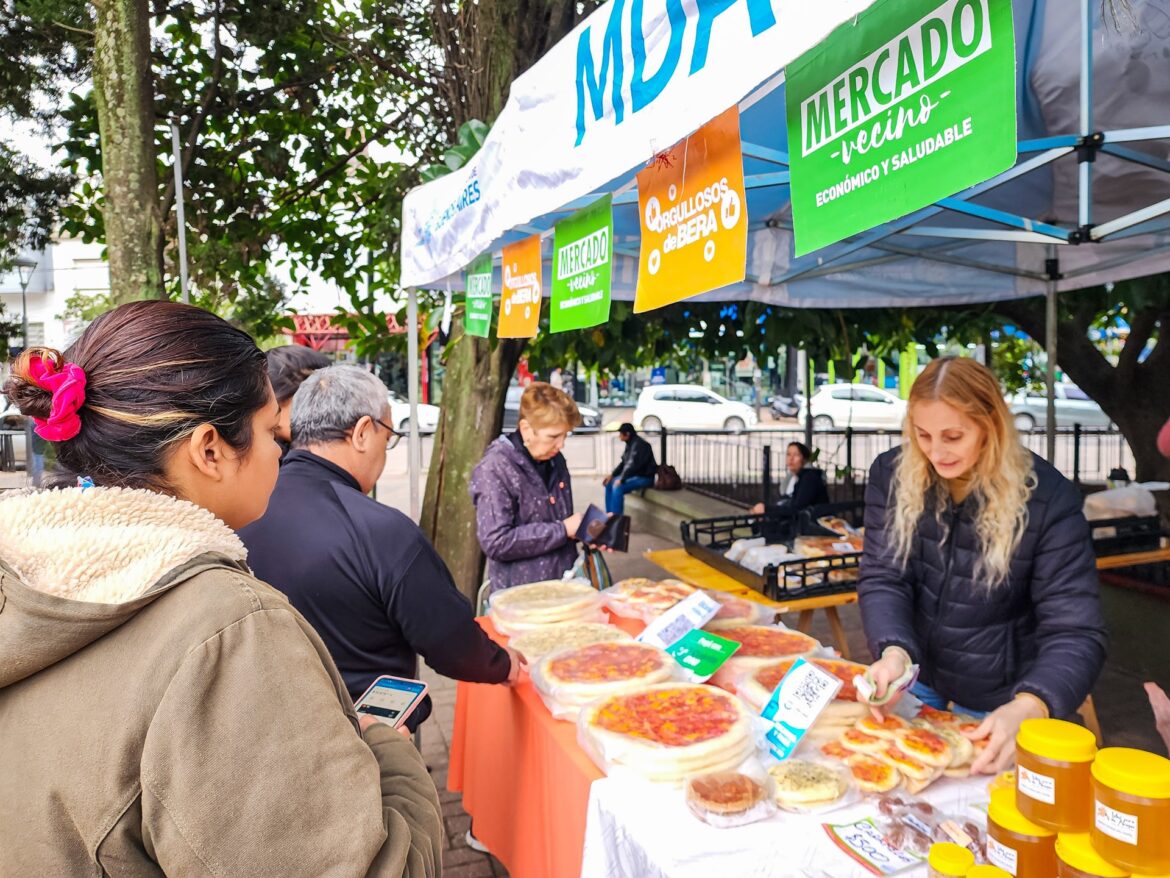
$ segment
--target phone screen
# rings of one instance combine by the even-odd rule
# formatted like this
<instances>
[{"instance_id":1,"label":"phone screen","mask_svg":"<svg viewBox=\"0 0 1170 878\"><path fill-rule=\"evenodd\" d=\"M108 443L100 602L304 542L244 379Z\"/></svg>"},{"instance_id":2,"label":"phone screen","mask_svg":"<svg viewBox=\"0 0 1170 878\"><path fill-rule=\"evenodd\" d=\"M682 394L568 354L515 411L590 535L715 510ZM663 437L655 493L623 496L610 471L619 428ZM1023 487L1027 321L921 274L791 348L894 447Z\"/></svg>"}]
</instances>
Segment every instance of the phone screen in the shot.
<instances>
[{"instance_id":1,"label":"phone screen","mask_svg":"<svg viewBox=\"0 0 1170 878\"><path fill-rule=\"evenodd\" d=\"M418 681L386 677L378 678L356 705L357 712L371 715L391 724L397 724L426 690L426 685Z\"/></svg>"}]
</instances>

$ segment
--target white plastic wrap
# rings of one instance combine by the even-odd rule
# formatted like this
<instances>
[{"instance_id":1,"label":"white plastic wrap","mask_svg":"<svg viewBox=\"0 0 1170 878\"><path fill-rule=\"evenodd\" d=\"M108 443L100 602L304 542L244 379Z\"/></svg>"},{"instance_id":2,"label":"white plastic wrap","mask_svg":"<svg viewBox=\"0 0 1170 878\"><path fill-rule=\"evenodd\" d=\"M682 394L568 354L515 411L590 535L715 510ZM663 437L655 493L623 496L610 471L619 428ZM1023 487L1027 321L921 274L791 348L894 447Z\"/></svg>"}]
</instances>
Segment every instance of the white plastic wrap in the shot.
<instances>
[{"instance_id":1,"label":"white plastic wrap","mask_svg":"<svg viewBox=\"0 0 1170 878\"><path fill-rule=\"evenodd\" d=\"M759 766L739 772L721 772L697 774L687 778L684 783L684 795L688 808L696 818L709 825L719 828L731 828L747 825L773 816L776 812L776 807L767 787L766 773Z\"/></svg>"},{"instance_id":2,"label":"white plastic wrap","mask_svg":"<svg viewBox=\"0 0 1170 878\"><path fill-rule=\"evenodd\" d=\"M770 793L779 809L793 813L813 815L826 814L858 803L861 797L847 768L836 762L821 758L803 758L795 756L783 762L778 762L769 757L765 757L769 780ZM813 801L801 801L789 792L782 792L780 781L782 776L791 771L807 770L810 766L835 780L838 790L836 797Z\"/></svg>"},{"instance_id":3,"label":"white plastic wrap","mask_svg":"<svg viewBox=\"0 0 1170 878\"><path fill-rule=\"evenodd\" d=\"M509 642L509 646L519 652L526 662L533 666L542 658L554 652L600 642L622 641L632 639L628 633L606 622L568 622L540 626L534 630L516 634Z\"/></svg>"},{"instance_id":4,"label":"white plastic wrap","mask_svg":"<svg viewBox=\"0 0 1170 878\"><path fill-rule=\"evenodd\" d=\"M744 625L766 625L774 622L777 612L775 608L728 593L706 588L705 593L721 605L721 609L711 621L704 627L708 630L717 631L722 628L738 627Z\"/></svg>"},{"instance_id":5,"label":"white plastic wrap","mask_svg":"<svg viewBox=\"0 0 1170 878\"><path fill-rule=\"evenodd\" d=\"M614 615L643 621L647 625L678 603L697 591L695 587L676 579L653 580L645 578L630 578L618 582L600 593L603 603Z\"/></svg>"},{"instance_id":6,"label":"white plastic wrap","mask_svg":"<svg viewBox=\"0 0 1170 878\"><path fill-rule=\"evenodd\" d=\"M755 752L751 734L751 718L743 704L734 696L702 684L666 683L646 687L627 694L601 699L581 710L578 720L578 739L581 746L607 775L624 774L652 781L679 784L691 774L738 770ZM662 717L663 723L657 727L652 721L656 714Z\"/></svg>"},{"instance_id":7,"label":"white plastic wrap","mask_svg":"<svg viewBox=\"0 0 1170 878\"><path fill-rule=\"evenodd\" d=\"M763 545L748 549L743 555L738 563L743 567L761 575L766 567L777 565L790 561L801 560L803 556L793 554L783 545Z\"/></svg>"},{"instance_id":8,"label":"white plastic wrap","mask_svg":"<svg viewBox=\"0 0 1170 878\"><path fill-rule=\"evenodd\" d=\"M532 682L552 715L558 719L575 720L583 707L601 698L632 692L650 685L683 679L682 669L671 657L657 647L629 640L617 643L597 643L559 650L546 656L531 669ZM589 676L596 674L600 679L584 682L559 679L555 670L575 670L589 669ZM632 671L638 675L629 676Z\"/></svg>"},{"instance_id":9,"label":"white plastic wrap","mask_svg":"<svg viewBox=\"0 0 1170 878\"><path fill-rule=\"evenodd\" d=\"M497 629L509 637L544 625L581 621L606 622L600 595L586 580L552 580L515 586L492 594L488 614Z\"/></svg>"},{"instance_id":10,"label":"white plastic wrap","mask_svg":"<svg viewBox=\"0 0 1170 878\"><path fill-rule=\"evenodd\" d=\"M748 538L738 539L734 541L725 553L725 557L730 561L737 563L741 563L744 555L751 549L764 546L766 543L765 537L758 537L754 538Z\"/></svg>"}]
</instances>

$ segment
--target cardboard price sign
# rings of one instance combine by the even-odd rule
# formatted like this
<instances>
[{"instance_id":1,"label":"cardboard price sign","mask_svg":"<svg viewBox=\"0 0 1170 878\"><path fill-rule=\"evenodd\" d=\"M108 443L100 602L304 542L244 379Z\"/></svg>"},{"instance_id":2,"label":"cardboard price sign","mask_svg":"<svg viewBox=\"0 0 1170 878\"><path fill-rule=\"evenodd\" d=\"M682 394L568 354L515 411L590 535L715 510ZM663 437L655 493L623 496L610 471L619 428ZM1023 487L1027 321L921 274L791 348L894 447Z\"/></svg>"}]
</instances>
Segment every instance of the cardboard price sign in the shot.
<instances>
[{"instance_id":1,"label":"cardboard price sign","mask_svg":"<svg viewBox=\"0 0 1170 878\"><path fill-rule=\"evenodd\" d=\"M783 761L789 757L826 707L832 701L843 684L842 680L799 657L777 686L762 712L762 716L773 724L766 736L770 751L777 760Z\"/></svg>"},{"instance_id":2,"label":"cardboard price sign","mask_svg":"<svg viewBox=\"0 0 1170 878\"><path fill-rule=\"evenodd\" d=\"M641 236L638 278L634 311L644 312L743 280L746 272L747 234L748 219L745 193L738 107L732 107L695 132L637 175Z\"/></svg>"},{"instance_id":3,"label":"cardboard price sign","mask_svg":"<svg viewBox=\"0 0 1170 878\"><path fill-rule=\"evenodd\" d=\"M493 307L492 284L492 259L490 254L484 254L468 268L466 279L464 326L467 335L486 338L489 334Z\"/></svg>"},{"instance_id":4,"label":"cardboard price sign","mask_svg":"<svg viewBox=\"0 0 1170 878\"><path fill-rule=\"evenodd\" d=\"M796 256L802 255L909 213L983 181L1011 167L1017 158L1015 54L1011 0L883 0L861 14L855 25L845 24L786 69L786 106Z\"/></svg>"},{"instance_id":5,"label":"cardboard price sign","mask_svg":"<svg viewBox=\"0 0 1170 878\"><path fill-rule=\"evenodd\" d=\"M542 293L541 239L537 234L524 240L502 248L502 289L497 336L501 338L529 338L535 336L538 328Z\"/></svg>"},{"instance_id":6,"label":"cardboard price sign","mask_svg":"<svg viewBox=\"0 0 1170 878\"><path fill-rule=\"evenodd\" d=\"M609 321L613 243L612 196L608 195L556 225L554 235L554 254L550 306L550 329L553 333L596 326Z\"/></svg>"}]
</instances>

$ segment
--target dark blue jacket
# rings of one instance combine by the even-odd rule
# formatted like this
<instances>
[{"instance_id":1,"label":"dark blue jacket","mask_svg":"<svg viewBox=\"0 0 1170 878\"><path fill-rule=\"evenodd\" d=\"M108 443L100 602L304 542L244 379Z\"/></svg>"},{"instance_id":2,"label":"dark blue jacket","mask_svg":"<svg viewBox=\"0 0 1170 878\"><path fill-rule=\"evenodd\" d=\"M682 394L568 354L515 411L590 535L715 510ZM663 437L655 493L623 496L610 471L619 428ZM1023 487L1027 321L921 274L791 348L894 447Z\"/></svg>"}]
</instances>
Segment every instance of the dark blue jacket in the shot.
<instances>
[{"instance_id":1,"label":"dark blue jacket","mask_svg":"<svg viewBox=\"0 0 1170 878\"><path fill-rule=\"evenodd\" d=\"M960 504L948 501L940 522L929 509L923 514L905 571L893 559L886 528L890 487L900 448L881 454L872 466L866 491L865 538L858 588L863 624L874 657L891 645L901 646L921 665L921 680L950 700L977 710L992 710L1024 691L1042 698L1054 717L1069 717L1082 705L1103 666L1107 637L1099 600L1099 584L1089 530L1078 490L1046 461L1032 455L1037 484L1028 503L1028 524L1011 563L1008 581L990 591L972 577L979 548L973 520L979 497L973 495Z\"/></svg>"},{"instance_id":2,"label":"dark blue jacket","mask_svg":"<svg viewBox=\"0 0 1170 878\"><path fill-rule=\"evenodd\" d=\"M355 700L381 674L417 678L419 654L436 672L456 679L487 683L504 682L511 666L506 652L488 638L474 620L469 603L456 588L445 565L421 531L407 516L364 495L355 479L342 468L303 449L288 454L264 517L239 531L249 553L248 562L256 576L282 591L322 637ZM429 699L407 721L412 730L430 714Z\"/></svg>"}]
</instances>

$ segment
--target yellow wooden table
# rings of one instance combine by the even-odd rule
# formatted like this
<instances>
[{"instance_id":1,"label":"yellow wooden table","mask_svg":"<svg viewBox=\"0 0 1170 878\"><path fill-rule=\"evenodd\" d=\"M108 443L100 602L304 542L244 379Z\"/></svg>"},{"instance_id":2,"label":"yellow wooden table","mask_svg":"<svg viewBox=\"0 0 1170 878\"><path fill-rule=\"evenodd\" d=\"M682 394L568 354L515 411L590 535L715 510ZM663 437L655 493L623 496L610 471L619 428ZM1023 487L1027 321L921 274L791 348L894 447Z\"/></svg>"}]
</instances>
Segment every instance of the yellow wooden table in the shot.
<instances>
[{"instance_id":1,"label":"yellow wooden table","mask_svg":"<svg viewBox=\"0 0 1170 878\"><path fill-rule=\"evenodd\" d=\"M836 607L857 603L857 592L852 591L780 602L774 601L691 555L683 548L645 552L645 557L677 578L702 588L729 593L774 608L777 613L800 613L797 629L806 633L811 626L814 612L819 609L825 612L838 650L845 659L851 658L846 636Z\"/></svg>"},{"instance_id":2,"label":"yellow wooden table","mask_svg":"<svg viewBox=\"0 0 1170 878\"><path fill-rule=\"evenodd\" d=\"M1158 548L1160 549L1115 555L1100 556L1096 560L1097 569L1102 570L1167 562L1170 561L1170 547Z\"/></svg>"}]
</instances>

